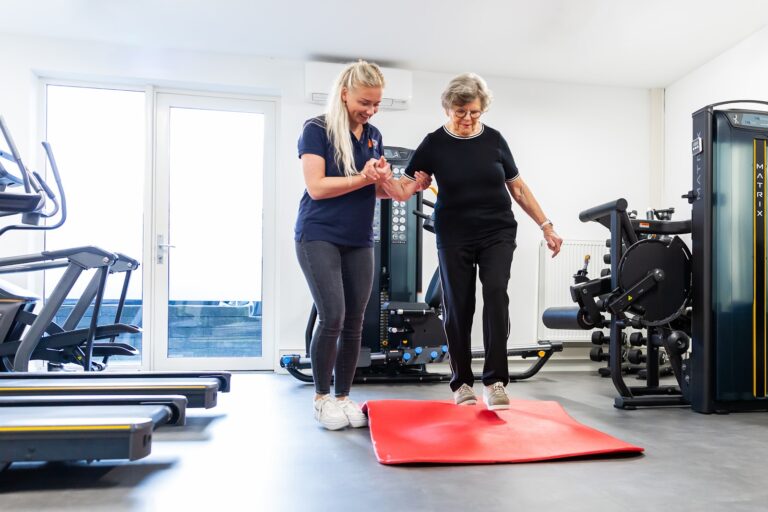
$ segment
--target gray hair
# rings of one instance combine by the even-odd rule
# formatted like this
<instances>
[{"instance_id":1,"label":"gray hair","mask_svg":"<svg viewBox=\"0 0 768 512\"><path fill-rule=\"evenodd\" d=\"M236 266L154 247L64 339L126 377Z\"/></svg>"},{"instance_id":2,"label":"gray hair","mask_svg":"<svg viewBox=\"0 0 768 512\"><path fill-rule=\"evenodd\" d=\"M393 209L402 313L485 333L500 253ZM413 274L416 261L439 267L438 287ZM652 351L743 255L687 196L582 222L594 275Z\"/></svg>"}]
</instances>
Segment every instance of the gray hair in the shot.
<instances>
[{"instance_id":1,"label":"gray hair","mask_svg":"<svg viewBox=\"0 0 768 512\"><path fill-rule=\"evenodd\" d=\"M484 79L473 73L465 73L455 77L451 80L441 96L442 106L447 110L453 106L463 106L477 99L480 100L482 110L486 111L492 101L493 97Z\"/></svg>"}]
</instances>

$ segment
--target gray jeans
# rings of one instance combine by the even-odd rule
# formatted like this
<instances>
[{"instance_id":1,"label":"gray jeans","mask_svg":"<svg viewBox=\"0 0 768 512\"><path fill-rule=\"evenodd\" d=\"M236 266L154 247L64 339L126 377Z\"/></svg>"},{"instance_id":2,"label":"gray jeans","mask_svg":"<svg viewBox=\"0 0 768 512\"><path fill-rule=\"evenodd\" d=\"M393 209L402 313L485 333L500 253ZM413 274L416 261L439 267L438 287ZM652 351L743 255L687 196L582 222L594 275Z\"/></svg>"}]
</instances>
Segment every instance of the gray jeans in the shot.
<instances>
[{"instance_id":1,"label":"gray jeans","mask_svg":"<svg viewBox=\"0 0 768 512\"><path fill-rule=\"evenodd\" d=\"M360 350L364 314L372 289L374 260L372 248L339 246L326 241L298 241L296 245L297 256L318 312L318 323L311 341L310 354L316 394L330 394L330 381L333 373L335 396L348 396L353 381Z\"/></svg>"}]
</instances>

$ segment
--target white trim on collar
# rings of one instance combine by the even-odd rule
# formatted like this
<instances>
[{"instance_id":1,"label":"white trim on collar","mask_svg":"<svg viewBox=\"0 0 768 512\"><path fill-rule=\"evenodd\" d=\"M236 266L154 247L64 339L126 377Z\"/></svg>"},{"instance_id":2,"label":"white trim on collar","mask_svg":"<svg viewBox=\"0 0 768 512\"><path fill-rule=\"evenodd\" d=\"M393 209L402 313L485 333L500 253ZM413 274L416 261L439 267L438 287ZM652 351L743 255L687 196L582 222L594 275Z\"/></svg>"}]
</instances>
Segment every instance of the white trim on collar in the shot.
<instances>
[{"instance_id":1,"label":"white trim on collar","mask_svg":"<svg viewBox=\"0 0 768 512\"><path fill-rule=\"evenodd\" d=\"M442 127L447 134L454 138L462 140L467 140L475 138L481 135L484 131L485 125L481 123L481 129L478 133L468 137L464 137L457 135L449 130L444 124Z\"/></svg>"}]
</instances>

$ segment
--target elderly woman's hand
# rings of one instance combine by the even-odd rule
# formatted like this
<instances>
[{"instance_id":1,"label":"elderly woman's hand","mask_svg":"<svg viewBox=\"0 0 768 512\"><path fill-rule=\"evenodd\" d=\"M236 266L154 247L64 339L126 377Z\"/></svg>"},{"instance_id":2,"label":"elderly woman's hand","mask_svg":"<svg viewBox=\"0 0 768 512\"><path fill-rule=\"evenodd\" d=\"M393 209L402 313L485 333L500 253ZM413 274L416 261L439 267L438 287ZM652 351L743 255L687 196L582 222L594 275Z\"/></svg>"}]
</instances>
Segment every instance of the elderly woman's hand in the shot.
<instances>
[{"instance_id":1,"label":"elderly woman's hand","mask_svg":"<svg viewBox=\"0 0 768 512\"><path fill-rule=\"evenodd\" d=\"M553 259L560 251L561 246L563 241L561 237L555 232L551 224L545 227L543 235L548 247L552 252Z\"/></svg>"},{"instance_id":2,"label":"elderly woman's hand","mask_svg":"<svg viewBox=\"0 0 768 512\"><path fill-rule=\"evenodd\" d=\"M432 180L432 176L423 171L416 171L414 177L417 184L417 192L422 191L428 189L431 184Z\"/></svg>"}]
</instances>

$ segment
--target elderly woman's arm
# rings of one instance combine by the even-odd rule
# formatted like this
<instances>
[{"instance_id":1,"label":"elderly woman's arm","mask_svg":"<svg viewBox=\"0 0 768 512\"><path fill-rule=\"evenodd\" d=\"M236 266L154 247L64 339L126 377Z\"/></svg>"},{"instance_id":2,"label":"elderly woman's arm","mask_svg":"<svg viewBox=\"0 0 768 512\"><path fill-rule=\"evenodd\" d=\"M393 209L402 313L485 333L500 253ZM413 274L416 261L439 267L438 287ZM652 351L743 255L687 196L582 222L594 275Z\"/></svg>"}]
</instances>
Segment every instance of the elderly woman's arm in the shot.
<instances>
[{"instance_id":1,"label":"elderly woman's arm","mask_svg":"<svg viewBox=\"0 0 768 512\"><path fill-rule=\"evenodd\" d=\"M532 192L520 176L515 179L506 183L512 197L529 216L540 226L548 220L541 207L535 198ZM550 222L542 228L544 237L550 250L553 252L552 257L556 256L560 250L562 240L554 230L552 224Z\"/></svg>"},{"instance_id":2,"label":"elderly woman's arm","mask_svg":"<svg viewBox=\"0 0 768 512\"><path fill-rule=\"evenodd\" d=\"M407 201L414 193L427 189L431 183L431 176L423 171L416 171L414 180L402 177L398 179L391 179L380 183L379 186L390 198L401 201Z\"/></svg>"}]
</instances>

